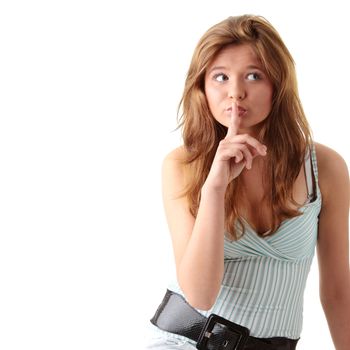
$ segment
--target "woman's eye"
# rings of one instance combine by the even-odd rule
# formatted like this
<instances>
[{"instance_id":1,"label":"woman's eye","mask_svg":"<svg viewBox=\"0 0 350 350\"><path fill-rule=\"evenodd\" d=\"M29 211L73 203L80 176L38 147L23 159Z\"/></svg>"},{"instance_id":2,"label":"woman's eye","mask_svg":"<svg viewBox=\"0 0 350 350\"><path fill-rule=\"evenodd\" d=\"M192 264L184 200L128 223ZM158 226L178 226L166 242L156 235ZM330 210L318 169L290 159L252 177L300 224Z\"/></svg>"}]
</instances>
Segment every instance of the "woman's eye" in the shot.
<instances>
[{"instance_id":1,"label":"woman's eye","mask_svg":"<svg viewBox=\"0 0 350 350\"><path fill-rule=\"evenodd\" d=\"M217 73L214 77L214 81L215 80L219 82L227 81L229 79L228 76L222 73L218 74Z\"/></svg>"},{"instance_id":2,"label":"woman's eye","mask_svg":"<svg viewBox=\"0 0 350 350\"><path fill-rule=\"evenodd\" d=\"M257 73L250 73L247 75L247 79L250 80L254 80L252 81L257 80L261 79L260 78L260 75Z\"/></svg>"}]
</instances>

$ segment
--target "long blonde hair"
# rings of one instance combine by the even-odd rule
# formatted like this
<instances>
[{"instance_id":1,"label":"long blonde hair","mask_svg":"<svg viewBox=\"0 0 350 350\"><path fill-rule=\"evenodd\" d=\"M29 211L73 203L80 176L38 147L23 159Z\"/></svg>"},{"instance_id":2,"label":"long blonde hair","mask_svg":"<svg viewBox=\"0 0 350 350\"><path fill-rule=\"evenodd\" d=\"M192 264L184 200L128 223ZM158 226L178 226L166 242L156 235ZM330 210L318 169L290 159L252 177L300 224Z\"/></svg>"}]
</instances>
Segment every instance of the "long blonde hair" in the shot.
<instances>
[{"instance_id":1,"label":"long blonde hair","mask_svg":"<svg viewBox=\"0 0 350 350\"><path fill-rule=\"evenodd\" d=\"M209 108L204 90L204 81L206 70L221 49L230 44L250 44L254 50L273 86L272 110L261 127L259 138L269 148L264 173L264 182L270 190L264 197L269 206L270 216L272 227L269 234L276 232L283 219L300 215L300 211L289 207L288 202L296 203L292 197L293 186L302 166L306 150L311 144L311 132L300 101L298 93L296 75L293 58L284 44L278 33L268 21L260 16L244 15L236 17L230 17L212 27L202 36L195 49L185 82L184 90L179 107L179 125L182 129L182 135L187 156L186 163L189 175L186 188L184 194L188 200L191 212L195 217L198 210L201 189L207 177L219 143L225 136L227 132L227 128L216 121ZM238 238L236 224L237 220L244 234L243 221L239 214L238 204L242 195L239 176L227 188L225 199L225 225L227 231L234 240Z\"/></svg>"}]
</instances>

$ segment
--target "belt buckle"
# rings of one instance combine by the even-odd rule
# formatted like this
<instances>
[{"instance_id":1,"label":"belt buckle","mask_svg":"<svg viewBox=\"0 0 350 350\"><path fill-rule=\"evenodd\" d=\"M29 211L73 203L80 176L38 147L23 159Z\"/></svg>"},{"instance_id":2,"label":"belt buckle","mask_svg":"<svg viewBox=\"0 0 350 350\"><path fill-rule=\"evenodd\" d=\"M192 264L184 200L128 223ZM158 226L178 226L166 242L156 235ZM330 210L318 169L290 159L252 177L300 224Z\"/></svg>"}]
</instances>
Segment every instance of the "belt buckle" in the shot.
<instances>
[{"instance_id":1,"label":"belt buckle","mask_svg":"<svg viewBox=\"0 0 350 350\"><path fill-rule=\"evenodd\" d=\"M243 350L248 337L249 337L249 329L234 323L222 317L215 314L211 314L208 318L205 325L202 330L197 343L196 348L200 350L208 350L207 346L211 336L215 334L212 332L216 324L223 326L227 328L232 332L237 334L237 342L232 349L232 343L226 350ZM219 345L221 349L225 350L229 343L229 339L223 339L222 345Z\"/></svg>"}]
</instances>

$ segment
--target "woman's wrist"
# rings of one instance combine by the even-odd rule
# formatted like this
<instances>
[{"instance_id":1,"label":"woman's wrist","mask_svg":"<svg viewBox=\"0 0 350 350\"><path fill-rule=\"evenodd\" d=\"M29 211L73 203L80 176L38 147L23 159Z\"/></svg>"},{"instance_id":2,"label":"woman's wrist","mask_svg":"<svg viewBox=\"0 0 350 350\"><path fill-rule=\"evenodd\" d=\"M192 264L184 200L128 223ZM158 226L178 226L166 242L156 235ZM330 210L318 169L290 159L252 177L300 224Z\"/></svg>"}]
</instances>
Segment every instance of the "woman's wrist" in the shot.
<instances>
[{"instance_id":1,"label":"woman's wrist","mask_svg":"<svg viewBox=\"0 0 350 350\"><path fill-rule=\"evenodd\" d=\"M202 199L204 196L216 196L224 198L226 192L227 186L221 186L213 185L209 183L206 181L203 185L201 191L201 195Z\"/></svg>"}]
</instances>

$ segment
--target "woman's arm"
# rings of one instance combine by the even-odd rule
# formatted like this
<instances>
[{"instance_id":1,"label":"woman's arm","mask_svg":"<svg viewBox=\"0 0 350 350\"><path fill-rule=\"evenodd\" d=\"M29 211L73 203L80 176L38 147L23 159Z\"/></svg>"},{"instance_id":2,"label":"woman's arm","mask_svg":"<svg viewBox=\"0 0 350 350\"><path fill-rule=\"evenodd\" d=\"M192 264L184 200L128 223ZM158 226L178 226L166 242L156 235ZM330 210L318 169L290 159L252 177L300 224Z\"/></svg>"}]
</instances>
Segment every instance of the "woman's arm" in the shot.
<instances>
[{"instance_id":1,"label":"woman's arm","mask_svg":"<svg viewBox=\"0 0 350 350\"><path fill-rule=\"evenodd\" d=\"M318 162L319 174L319 182L322 195L322 206L319 224L318 246L317 250L318 256L320 279L320 296L322 305L326 316L333 341L337 350L346 350L350 349L350 279L349 256L349 193L350 189L349 180L349 174L344 160L334 151L324 146L317 144L316 147Z\"/></svg>"},{"instance_id":2,"label":"woman's arm","mask_svg":"<svg viewBox=\"0 0 350 350\"><path fill-rule=\"evenodd\" d=\"M207 178L201 190L201 196L198 210L195 218L191 215L186 197L181 195L187 187L186 176L186 155L184 147L178 148L167 156L163 164L163 200L168 224L172 239L176 265L177 278L180 286L190 304L196 308L208 311L213 305L220 290L224 269L224 259L225 195L228 184L238 176L244 168L250 169L256 156L266 156L266 147L257 140L247 134L238 134L238 129L241 121L237 106L233 104L230 123L226 137L219 144Z\"/></svg>"},{"instance_id":3,"label":"woman's arm","mask_svg":"<svg viewBox=\"0 0 350 350\"><path fill-rule=\"evenodd\" d=\"M196 219L191 215L186 197L179 197L185 187L185 171L183 162L185 157L183 148L178 148L167 156L163 163L163 198L164 206L172 241L175 258L177 277L180 286L189 302L193 307L204 310L210 309L214 302L219 291L223 274L224 220L224 194L212 192L202 193L202 198Z\"/></svg>"}]
</instances>

